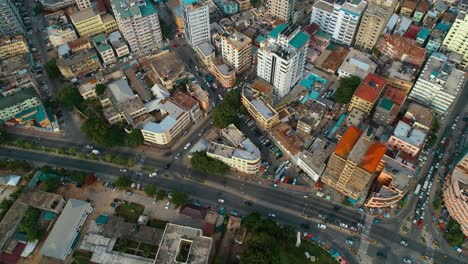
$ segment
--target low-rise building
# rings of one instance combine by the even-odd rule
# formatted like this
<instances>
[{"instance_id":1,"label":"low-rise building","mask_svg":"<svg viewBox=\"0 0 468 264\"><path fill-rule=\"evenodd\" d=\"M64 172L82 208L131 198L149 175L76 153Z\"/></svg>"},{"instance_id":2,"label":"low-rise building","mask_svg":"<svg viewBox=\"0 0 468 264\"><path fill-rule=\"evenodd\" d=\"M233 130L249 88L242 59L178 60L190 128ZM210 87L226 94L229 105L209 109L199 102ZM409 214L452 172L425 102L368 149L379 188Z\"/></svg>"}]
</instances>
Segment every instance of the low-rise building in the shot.
<instances>
[{"instance_id":1,"label":"low-rise building","mask_svg":"<svg viewBox=\"0 0 468 264\"><path fill-rule=\"evenodd\" d=\"M239 6L239 11L241 12L249 10L251 7L251 5L250 0L236 0Z\"/></svg>"},{"instance_id":2,"label":"low-rise building","mask_svg":"<svg viewBox=\"0 0 468 264\"><path fill-rule=\"evenodd\" d=\"M66 24L62 25L54 25L47 27L47 31L48 37L52 45L55 47L65 44L70 41L77 39L77 36L71 24Z\"/></svg>"},{"instance_id":3,"label":"low-rise building","mask_svg":"<svg viewBox=\"0 0 468 264\"><path fill-rule=\"evenodd\" d=\"M10 38L0 38L0 58L1 60L13 57L19 55L28 53L29 51L26 41L22 35L17 35L17 36Z\"/></svg>"},{"instance_id":4,"label":"low-rise building","mask_svg":"<svg viewBox=\"0 0 468 264\"><path fill-rule=\"evenodd\" d=\"M101 15L92 7L84 9L70 15L70 18L80 37L85 37L83 36L91 37L105 32L109 33L114 31L118 28L115 20L112 16L108 14Z\"/></svg>"},{"instance_id":5,"label":"low-rise building","mask_svg":"<svg viewBox=\"0 0 468 264\"><path fill-rule=\"evenodd\" d=\"M324 138L316 138L309 149L302 152L298 157L297 165L313 180L317 182L325 169L327 160L335 148L335 144L331 142Z\"/></svg>"},{"instance_id":6,"label":"low-rise building","mask_svg":"<svg viewBox=\"0 0 468 264\"><path fill-rule=\"evenodd\" d=\"M466 237L468 234L468 195L467 191L468 187L468 154L463 157L463 158L455 167L452 172L447 178L444 184L443 195L444 202L450 215L450 217L459 223L462 231Z\"/></svg>"},{"instance_id":7,"label":"low-rise building","mask_svg":"<svg viewBox=\"0 0 468 264\"><path fill-rule=\"evenodd\" d=\"M205 66L210 68L211 60L215 58L215 48L211 43L207 42L203 42L196 46L196 51L198 56L204 65Z\"/></svg>"},{"instance_id":8,"label":"low-rise building","mask_svg":"<svg viewBox=\"0 0 468 264\"><path fill-rule=\"evenodd\" d=\"M73 199L69 199L64 208L43 245L40 251L42 255L64 261L72 251L78 237L81 229L90 214L93 210L93 207L87 202Z\"/></svg>"},{"instance_id":9,"label":"low-rise building","mask_svg":"<svg viewBox=\"0 0 468 264\"><path fill-rule=\"evenodd\" d=\"M269 130L280 122L278 112L268 103L263 100L260 92L244 87L242 91L241 100L242 103L246 108L249 113L263 130Z\"/></svg>"},{"instance_id":10,"label":"low-rise building","mask_svg":"<svg viewBox=\"0 0 468 264\"><path fill-rule=\"evenodd\" d=\"M115 54L117 58L121 58L130 54L130 52L127 44L126 44L119 31L114 31L109 34L108 38L111 45L115 52Z\"/></svg>"},{"instance_id":11,"label":"low-rise building","mask_svg":"<svg viewBox=\"0 0 468 264\"><path fill-rule=\"evenodd\" d=\"M75 0L40 0L42 6L44 10L49 11L55 11L66 8L75 4Z\"/></svg>"},{"instance_id":12,"label":"low-rise building","mask_svg":"<svg viewBox=\"0 0 468 264\"><path fill-rule=\"evenodd\" d=\"M181 92L176 92L171 95L171 96L169 100L176 104L183 109L188 112L193 123L194 123L200 120L203 116L203 114L200 108L198 101L186 94Z\"/></svg>"},{"instance_id":13,"label":"low-rise building","mask_svg":"<svg viewBox=\"0 0 468 264\"><path fill-rule=\"evenodd\" d=\"M374 73L378 65L372 61L368 55L359 51L355 49L350 49L350 50L344 61L341 65L338 70L338 75L341 77L357 76L363 80L369 73Z\"/></svg>"},{"instance_id":14,"label":"low-rise building","mask_svg":"<svg viewBox=\"0 0 468 264\"><path fill-rule=\"evenodd\" d=\"M387 81L387 85L397 88L403 91L407 94L409 93L416 79L416 76L418 72L418 68L410 64L397 61L393 61L389 70L388 71Z\"/></svg>"},{"instance_id":15,"label":"low-rise building","mask_svg":"<svg viewBox=\"0 0 468 264\"><path fill-rule=\"evenodd\" d=\"M256 174L260 168L261 158L261 151L254 145L252 141L248 138L232 124L221 130L221 136L230 144L224 144L213 142L209 143L206 153L208 157L212 157L225 163L232 169L236 171L248 174Z\"/></svg>"},{"instance_id":16,"label":"low-rise building","mask_svg":"<svg viewBox=\"0 0 468 264\"><path fill-rule=\"evenodd\" d=\"M214 0L214 1L223 14L228 15L233 15L239 12L239 6L236 0Z\"/></svg>"},{"instance_id":17,"label":"low-rise building","mask_svg":"<svg viewBox=\"0 0 468 264\"><path fill-rule=\"evenodd\" d=\"M210 61L210 66L209 70L215 77L222 87L226 88L230 88L234 86L236 81L236 73L233 67L225 63L220 59L219 58L215 58Z\"/></svg>"},{"instance_id":18,"label":"low-rise building","mask_svg":"<svg viewBox=\"0 0 468 264\"><path fill-rule=\"evenodd\" d=\"M4 123L4 122L14 118L18 114L29 109L31 109L41 105L41 103L37 95L34 90L29 88L26 88L10 95L0 97L0 123Z\"/></svg>"},{"instance_id":19,"label":"low-rise building","mask_svg":"<svg viewBox=\"0 0 468 264\"><path fill-rule=\"evenodd\" d=\"M383 90L386 83L386 79L374 74L368 74L364 80L361 83L355 92L348 107L348 111L350 111L354 108L357 108L368 114L371 112L380 95Z\"/></svg>"},{"instance_id":20,"label":"low-rise building","mask_svg":"<svg viewBox=\"0 0 468 264\"><path fill-rule=\"evenodd\" d=\"M187 89L191 96L195 98L198 102L200 106L200 109L206 112L209 111L210 107L210 100L207 92L203 90L201 86L197 82L193 82L188 85Z\"/></svg>"},{"instance_id":21,"label":"low-rise building","mask_svg":"<svg viewBox=\"0 0 468 264\"><path fill-rule=\"evenodd\" d=\"M185 66L183 62L172 52L162 52L150 57L149 61L151 69L155 74L160 83L168 89L172 89L176 82L185 78L186 77Z\"/></svg>"},{"instance_id":22,"label":"low-rise building","mask_svg":"<svg viewBox=\"0 0 468 264\"><path fill-rule=\"evenodd\" d=\"M427 136L427 132L419 128L414 128L410 125L400 120L394 130L393 135L389 138L388 143L389 148L407 153L413 157L417 156L422 148L426 137Z\"/></svg>"},{"instance_id":23,"label":"low-rise building","mask_svg":"<svg viewBox=\"0 0 468 264\"><path fill-rule=\"evenodd\" d=\"M434 117L430 109L427 108L416 103L411 103L408 109L405 114L403 119L406 123L410 124L414 127L417 127L422 129L426 131L430 131Z\"/></svg>"},{"instance_id":24,"label":"low-rise building","mask_svg":"<svg viewBox=\"0 0 468 264\"><path fill-rule=\"evenodd\" d=\"M88 73L96 70L100 68L100 63L96 52L91 50L81 51L66 58L59 58L57 61L57 66L64 77L68 79L81 76Z\"/></svg>"},{"instance_id":25,"label":"low-rise building","mask_svg":"<svg viewBox=\"0 0 468 264\"><path fill-rule=\"evenodd\" d=\"M382 98L381 98L379 103L376 105L372 120L378 124L383 125L388 125L392 124L395 120L406 98L406 93L401 90L397 89L393 87L387 87Z\"/></svg>"},{"instance_id":26,"label":"low-rise building","mask_svg":"<svg viewBox=\"0 0 468 264\"><path fill-rule=\"evenodd\" d=\"M69 52L73 53L77 53L81 51L91 50L92 46L90 39L87 37L80 37L80 38L70 41L67 43L65 44L68 46ZM62 46L63 46L62 44L60 47L59 45L59 51Z\"/></svg>"},{"instance_id":27,"label":"low-rise building","mask_svg":"<svg viewBox=\"0 0 468 264\"><path fill-rule=\"evenodd\" d=\"M392 35L385 33L381 40L378 50L383 54L386 55L395 60L408 63L417 66L419 69L424 64L426 53L425 49L417 46L415 40L404 37L396 34Z\"/></svg>"},{"instance_id":28,"label":"low-rise building","mask_svg":"<svg viewBox=\"0 0 468 264\"><path fill-rule=\"evenodd\" d=\"M116 62L116 58L114 54L114 52L112 48L108 43L106 38L105 35L101 34L92 38L92 39L94 46L98 53L101 59L103 65L108 65L112 63Z\"/></svg>"}]
</instances>

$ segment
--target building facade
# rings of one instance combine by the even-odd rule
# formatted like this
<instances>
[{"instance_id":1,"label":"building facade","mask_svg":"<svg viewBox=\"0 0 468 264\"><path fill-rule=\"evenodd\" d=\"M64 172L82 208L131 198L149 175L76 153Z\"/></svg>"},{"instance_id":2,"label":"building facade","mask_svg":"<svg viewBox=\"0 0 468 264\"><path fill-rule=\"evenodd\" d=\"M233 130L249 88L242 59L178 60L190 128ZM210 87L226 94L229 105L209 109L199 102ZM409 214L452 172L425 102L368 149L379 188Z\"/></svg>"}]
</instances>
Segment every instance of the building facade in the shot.
<instances>
[{"instance_id":1,"label":"building facade","mask_svg":"<svg viewBox=\"0 0 468 264\"><path fill-rule=\"evenodd\" d=\"M294 0L268 0L268 7L267 14L280 19L287 23L292 21L293 17L294 8L295 2Z\"/></svg>"},{"instance_id":2,"label":"building facade","mask_svg":"<svg viewBox=\"0 0 468 264\"><path fill-rule=\"evenodd\" d=\"M23 22L18 10L12 1L8 0L3 0L5 1L0 1L0 38L5 37L13 37L17 35L24 35L25 31Z\"/></svg>"},{"instance_id":3,"label":"building facade","mask_svg":"<svg viewBox=\"0 0 468 264\"><path fill-rule=\"evenodd\" d=\"M77 12L70 15L70 18L80 37L91 37L105 32L109 33L116 30L117 28L116 20L109 14L100 15L93 7L90 7Z\"/></svg>"},{"instance_id":4,"label":"building facade","mask_svg":"<svg viewBox=\"0 0 468 264\"><path fill-rule=\"evenodd\" d=\"M234 67L225 63L220 59L219 58L215 58L210 60L210 66L209 70L214 76L221 86L225 88L230 88L235 86L236 78L236 73Z\"/></svg>"},{"instance_id":5,"label":"building facade","mask_svg":"<svg viewBox=\"0 0 468 264\"><path fill-rule=\"evenodd\" d=\"M92 41L95 48L98 52L100 58L103 65L108 65L116 62L116 58L114 52L112 48L108 43L106 38L105 35L101 34L92 38Z\"/></svg>"},{"instance_id":6,"label":"building facade","mask_svg":"<svg viewBox=\"0 0 468 264\"><path fill-rule=\"evenodd\" d=\"M69 79L80 76L98 69L101 67L98 56L95 51L88 50L90 51L82 51L76 54L75 54L68 58L59 58L57 61L57 66L62 74L65 78Z\"/></svg>"},{"instance_id":7,"label":"building facade","mask_svg":"<svg viewBox=\"0 0 468 264\"><path fill-rule=\"evenodd\" d=\"M362 15L367 5L367 1L359 0L349 2L341 0L320 0L313 5L310 23L314 23L318 24L321 30L331 35L333 40L338 43L350 46L353 42Z\"/></svg>"},{"instance_id":8,"label":"building facade","mask_svg":"<svg viewBox=\"0 0 468 264\"><path fill-rule=\"evenodd\" d=\"M75 0L76 2L76 4L79 10L82 10L88 8L92 6L91 4L91 0Z\"/></svg>"},{"instance_id":9,"label":"building facade","mask_svg":"<svg viewBox=\"0 0 468 264\"><path fill-rule=\"evenodd\" d=\"M78 38L73 27L69 24L65 24L67 25L59 26L55 25L47 28L47 31L49 39L52 45L55 47L65 44Z\"/></svg>"},{"instance_id":10,"label":"building facade","mask_svg":"<svg viewBox=\"0 0 468 264\"><path fill-rule=\"evenodd\" d=\"M182 13L184 20L184 26L185 36L189 44L194 47L203 42L210 42L210 32L209 11L209 7L200 0L180 0L181 2Z\"/></svg>"},{"instance_id":11,"label":"building facade","mask_svg":"<svg viewBox=\"0 0 468 264\"><path fill-rule=\"evenodd\" d=\"M5 59L13 57L22 54L27 54L29 51L29 49L26 41L22 35L18 35L18 36L11 38L0 38L0 59Z\"/></svg>"},{"instance_id":12,"label":"building facade","mask_svg":"<svg viewBox=\"0 0 468 264\"><path fill-rule=\"evenodd\" d=\"M153 3L149 0L110 0L111 4L118 27L124 38L128 42L131 52L139 52L158 49L162 44L162 35L157 10Z\"/></svg>"},{"instance_id":13,"label":"building facade","mask_svg":"<svg viewBox=\"0 0 468 264\"><path fill-rule=\"evenodd\" d=\"M246 108L249 113L263 130L268 131L280 122L279 116L276 110L262 99L258 92L256 92L246 87L242 90L241 99L242 105Z\"/></svg>"},{"instance_id":14,"label":"building facade","mask_svg":"<svg viewBox=\"0 0 468 264\"><path fill-rule=\"evenodd\" d=\"M457 17L454 23L450 29L443 42L443 46L448 50L462 54L463 58L462 66L467 68L468 64L468 16L466 12L460 12Z\"/></svg>"},{"instance_id":15,"label":"building facade","mask_svg":"<svg viewBox=\"0 0 468 264\"><path fill-rule=\"evenodd\" d=\"M236 0L239 6L239 11L241 12L249 10L251 7L251 5L250 0Z\"/></svg>"},{"instance_id":16,"label":"building facade","mask_svg":"<svg viewBox=\"0 0 468 264\"><path fill-rule=\"evenodd\" d=\"M229 34L223 35L221 36L222 58L233 66L238 74L242 73L248 69L252 66L252 43L251 39L244 35L236 31L234 31Z\"/></svg>"},{"instance_id":17,"label":"building facade","mask_svg":"<svg viewBox=\"0 0 468 264\"><path fill-rule=\"evenodd\" d=\"M412 156L413 157L417 157L419 153L424 145L424 141L427 136L427 132L417 127L415 128L408 124L402 121L399 121L393 133L390 137L388 141L388 147L394 150L400 151Z\"/></svg>"},{"instance_id":18,"label":"building facade","mask_svg":"<svg viewBox=\"0 0 468 264\"><path fill-rule=\"evenodd\" d=\"M390 7L369 2L368 6L364 13L358 29L355 42L355 46L362 49L372 50L372 49L376 44L382 32L393 12L392 6Z\"/></svg>"},{"instance_id":19,"label":"building facade","mask_svg":"<svg viewBox=\"0 0 468 264\"><path fill-rule=\"evenodd\" d=\"M364 80L361 83L353 95L352 99L348 106L348 111L351 111L354 107L362 111L367 114L370 114L373 108L385 86L386 82L386 79L377 75L373 74L368 74Z\"/></svg>"}]
</instances>

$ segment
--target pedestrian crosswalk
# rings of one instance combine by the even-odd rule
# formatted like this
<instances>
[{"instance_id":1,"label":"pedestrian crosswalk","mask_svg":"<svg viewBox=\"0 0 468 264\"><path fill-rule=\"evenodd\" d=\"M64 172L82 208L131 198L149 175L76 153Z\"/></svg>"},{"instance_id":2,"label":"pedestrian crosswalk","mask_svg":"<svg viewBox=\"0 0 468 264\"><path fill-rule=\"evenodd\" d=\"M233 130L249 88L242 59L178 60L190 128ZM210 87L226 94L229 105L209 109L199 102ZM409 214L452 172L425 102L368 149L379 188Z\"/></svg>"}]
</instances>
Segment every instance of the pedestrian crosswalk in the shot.
<instances>
[{"instance_id":1,"label":"pedestrian crosswalk","mask_svg":"<svg viewBox=\"0 0 468 264\"><path fill-rule=\"evenodd\" d=\"M373 221L373 217L367 214L364 214L365 218L364 224L363 225L361 229L360 238L360 242L358 252L358 256L362 259L363 257L367 256L367 252L369 244L369 236L371 228Z\"/></svg>"},{"instance_id":2,"label":"pedestrian crosswalk","mask_svg":"<svg viewBox=\"0 0 468 264\"><path fill-rule=\"evenodd\" d=\"M425 239L426 239L426 245L425 256L427 257L424 262L426 264L433 264L434 252L434 250L432 245L432 241L433 239L432 234L431 234L428 232Z\"/></svg>"}]
</instances>

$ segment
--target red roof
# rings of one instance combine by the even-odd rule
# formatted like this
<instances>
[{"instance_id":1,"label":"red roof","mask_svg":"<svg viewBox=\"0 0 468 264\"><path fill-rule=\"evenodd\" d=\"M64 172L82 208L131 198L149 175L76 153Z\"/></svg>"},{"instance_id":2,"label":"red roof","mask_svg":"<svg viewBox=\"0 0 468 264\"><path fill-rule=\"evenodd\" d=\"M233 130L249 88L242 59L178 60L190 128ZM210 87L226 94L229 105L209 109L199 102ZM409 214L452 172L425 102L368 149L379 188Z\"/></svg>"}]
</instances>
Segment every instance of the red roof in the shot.
<instances>
[{"instance_id":1,"label":"red roof","mask_svg":"<svg viewBox=\"0 0 468 264\"><path fill-rule=\"evenodd\" d=\"M363 169L371 173L375 172L375 170L380 162L385 153L387 149L386 146L381 143L377 142L374 142L368 149L362 161L362 165L361 165Z\"/></svg>"},{"instance_id":2,"label":"red roof","mask_svg":"<svg viewBox=\"0 0 468 264\"><path fill-rule=\"evenodd\" d=\"M319 25L314 23L307 25L304 29L303 31L307 33L311 36L312 36L318 31L319 27Z\"/></svg>"},{"instance_id":3,"label":"red roof","mask_svg":"<svg viewBox=\"0 0 468 264\"><path fill-rule=\"evenodd\" d=\"M215 230L215 224L205 223L204 224L202 228L202 231L204 236L210 236L210 237L214 234Z\"/></svg>"},{"instance_id":4,"label":"red roof","mask_svg":"<svg viewBox=\"0 0 468 264\"><path fill-rule=\"evenodd\" d=\"M404 37L406 37L414 40L416 39L418 34L420 30L420 27L414 25L410 25L409 29L407 31L404 35Z\"/></svg>"},{"instance_id":5,"label":"red roof","mask_svg":"<svg viewBox=\"0 0 468 264\"><path fill-rule=\"evenodd\" d=\"M384 96L385 97L389 99L396 104L401 106L403 103L406 97L406 93L401 90L398 89L390 86L391 87L387 87Z\"/></svg>"},{"instance_id":6,"label":"red roof","mask_svg":"<svg viewBox=\"0 0 468 264\"><path fill-rule=\"evenodd\" d=\"M18 243L12 253L3 252L0 256L0 263L9 264L16 264L20 258L20 256L26 246L26 244L22 243Z\"/></svg>"},{"instance_id":7,"label":"red roof","mask_svg":"<svg viewBox=\"0 0 468 264\"><path fill-rule=\"evenodd\" d=\"M365 100L371 103L375 103L379 96L386 82L386 79L377 75L373 74L368 74L358 87L354 95L355 96Z\"/></svg>"},{"instance_id":8,"label":"red roof","mask_svg":"<svg viewBox=\"0 0 468 264\"><path fill-rule=\"evenodd\" d=\"M350 126L346 131L337 145L334 153L342 157L347 157L350 152L359 138L361 136L362 132L359 128L352 126Z\"/></svg>"}]
</instances>

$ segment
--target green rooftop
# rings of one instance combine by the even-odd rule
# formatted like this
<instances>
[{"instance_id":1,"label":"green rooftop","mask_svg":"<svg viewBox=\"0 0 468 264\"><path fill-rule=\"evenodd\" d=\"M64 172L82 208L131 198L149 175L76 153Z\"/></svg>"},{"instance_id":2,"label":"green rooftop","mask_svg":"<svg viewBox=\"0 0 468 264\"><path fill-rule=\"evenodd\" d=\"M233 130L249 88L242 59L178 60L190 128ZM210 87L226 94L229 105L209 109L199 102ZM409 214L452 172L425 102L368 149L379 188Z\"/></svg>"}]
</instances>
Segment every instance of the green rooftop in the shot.
<instances>
[{"instance_id":1,"label":"green rooftop","mask_svg":"<svg viewBox=\"0 0 468 264\"><path fill-rule=\"evenodd\" d=\"M429 29L423 28L419 31L419 32L417 36L417 40L418 39L426 40L429 35L431 31Z\"/></svg>"},{"instance_id":2,"label":"green rooftop","mask_svg":"<svg viewBox=\"0 0 468 264\"><path fill-rule=\"evenodd\" d=\"M12 95L1 97L0 98L0 109L3 109L8 108L34 97L37 97L37 95L33 89L28 88L24 89L23 89L16 93Z\"/></svg>"},{"instance_id":3,"label":"green rooftop","mask_svg":"<svg viewBox=\"0 0 468 264\"><path fill-rule=\"evenodd\" d=\"M105 42L106 38L105 40L105 36L104 34L100 34L92 38L93 42L95 42L97 44L104 42Z\"/></svg>"},{"instance_id":4,"label":"green rooftop","mask_svg":"<svg viewBox=\"0 0 468 264\"><path fill-rule=\"evenodd\" d=\"M290 40L289 44L298 49L302 47L309 41L310 37L311 36L306 33L302 32L299 32Z\"/></svg>"},{"instance_id":5,"label":"green rooftop","mask_svg":"<svg viewBox=\"0 0 468 264\"><path fill-rule=\"evenodd\" d=\"M379 105L379 106L387 111L391 111L392 108L394 104L391 100L385 97L384 97L381 101Z\"/></svg>"},{"instance_id":6,"label":"green rooftop","mask_svg":"<svg viewBox=\"0 0 468 264\"><path fill-rule=\"evenodd\" d=\"M143 6L139 9L141 9L141 13L143 17L145 17L156 13L157 11L157 10L153 3L149 0L145 0L146 4L146 6Z\"/></svg>"},{"instance_id":7,"label":"green rooftop","mask_svg":"<svg viewBox=\"0 0 468 264\"><path fill-rule=\"evenodd\" d=\"M286 24L280 24L272 30L268 35L268 36L272 38L277 39L279 35L287 26Z\"/></svg>"},{"instance_id":8,"label":"green rooftop","mask_svg":"<svg viewBox=\"0 0 468 264\"><path fill-rule=\"evenodd\" d=\"M130 1L126 0L111 0L112 9L114 10L114 13L119 13L121 18L129 18L140 14L140 8L136 4L132 6L129 5Z\"/></svg>"},{"instance_id":9,"label":"green rooftop","mask_svg":"<svg viewBox=\"0 0 468 264\"><path fill-rule=\"evenodd\" d=\"M24 123L25 122L32 120L34 120L39 123L47 119L47 115L45 110L42 105L38 105L40 106L33 107L25 110L17 114L16 117L17 118L22 119Z\"/></svg>"},{"instance_id":10,"label":"green rooftop","mask_svg":"<svg viewBox=\"0 0 468 264\"><path fill-rule=\"evenodd\" d=\"M316 34L316 36L321 38L329 40L331 39L331 35L321 30L319 30Z\"/></svg>"}]
</instances>

